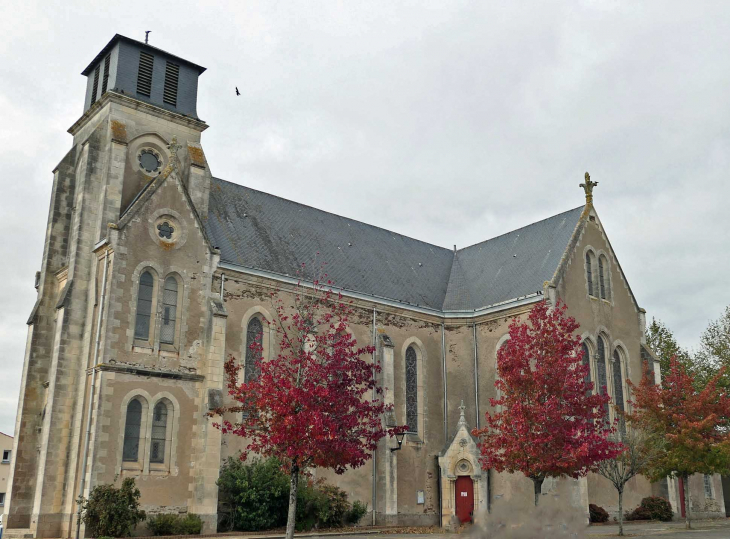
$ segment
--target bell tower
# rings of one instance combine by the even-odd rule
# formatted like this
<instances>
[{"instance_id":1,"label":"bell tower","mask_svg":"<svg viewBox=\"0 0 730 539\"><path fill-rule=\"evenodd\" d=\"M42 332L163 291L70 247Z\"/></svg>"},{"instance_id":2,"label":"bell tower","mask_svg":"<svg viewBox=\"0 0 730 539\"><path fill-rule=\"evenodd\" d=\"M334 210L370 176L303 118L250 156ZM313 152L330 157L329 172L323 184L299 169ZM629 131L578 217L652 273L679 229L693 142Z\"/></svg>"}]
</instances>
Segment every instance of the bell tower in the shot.
<instances>
[{"instance_id":1,"label":"bell tower","mask_svg":"<svg viewBox=\"0 0 730 539\"><path fill-rule=\"evenodd\" d=\"M195 213L206 218L211 174L200 142L201 133L209 126L198 117L196 104L198 80L205 68L150 45L116 34L81 73L88 78L82 116L67 130L73 137L72 147L53 171L53 183L41 269L36 284L39 295L28 320L28 330L11 465L12 490L5 499L6 530L32 537L68 537L76 535L76 499L80 494L87 495L91 476L87 460L90 428L99 430L89 404L95 397L92 380L97 365L110 358L112 344L99 346L104 295L113 285L111 275L107 284L107 262L113 255L100 254L109 230L175 157L178 177L185 185ZM169 148L175 138L177 154L173 157Z\"/></svg>"}]
</instances>

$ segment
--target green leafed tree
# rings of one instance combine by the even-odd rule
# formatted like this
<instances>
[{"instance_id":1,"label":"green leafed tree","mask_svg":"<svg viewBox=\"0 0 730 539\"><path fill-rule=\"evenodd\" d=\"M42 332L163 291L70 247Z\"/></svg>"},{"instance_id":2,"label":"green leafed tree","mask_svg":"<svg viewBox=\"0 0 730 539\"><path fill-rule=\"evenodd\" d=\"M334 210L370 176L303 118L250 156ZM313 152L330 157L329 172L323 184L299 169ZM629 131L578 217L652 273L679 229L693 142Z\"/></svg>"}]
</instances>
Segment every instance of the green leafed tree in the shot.
<instances>
[{"instance_id":1,"label":"green leafed tree","mask_svg":"<svg viewBox=\"0 0 730 539\"><path fill-rule=\"evenodd\" d=\"M725 373L717 384L723 387L730 387L730 305L717 320L712 321L702 335L701 340L700 349L697 355L697 363L701 366L704 377L708 379L725 367Z\"/></svg>"},{"instance_id":2,"label":"green leafed tree","mask_svg":"<svg viewBox=\"0 0 730 539\"><path fill-rule=\"evenodd\" d=\"M649 347L654 351L660 362L661 371L663 375L669 373L671 358L675 358L683 365L691 370L693 359L689 351L679 345L671 329L660 320L652 317L652 322L646 329L646 340Z\"/></svg>"}]
</instances>

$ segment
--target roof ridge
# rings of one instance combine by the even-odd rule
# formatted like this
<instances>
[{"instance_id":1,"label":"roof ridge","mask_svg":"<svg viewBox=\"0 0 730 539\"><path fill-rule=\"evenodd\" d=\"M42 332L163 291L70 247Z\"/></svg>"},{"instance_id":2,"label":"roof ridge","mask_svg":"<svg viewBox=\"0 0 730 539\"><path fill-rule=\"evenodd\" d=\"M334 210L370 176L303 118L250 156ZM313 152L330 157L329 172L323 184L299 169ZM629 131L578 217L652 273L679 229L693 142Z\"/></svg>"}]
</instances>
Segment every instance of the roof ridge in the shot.
<instances>
[{"instance_id":1,"label":"roof ridge","mask_svg":"<svg viewBox=\"0 0 730 539\"><path fill-rule=\"evenodd\" d=\"M547 217L523 226L503 233L470 245L457 250L457 252L461 252L467 249L480 245L484 244L488 242L519 231L544 222L559 216L564 215L582 208L583 210L584 206L579 206Z\"/></svg>"},{"instance_id":2,"label":"roof ridge","mask_svg":"<svg viewBox=\"0 0 730 539\"><path fill-rule=\"evenodd\" d=\"M268 196L319 212L355 222L365 226L384 231L389 233L409 240L418 242L444 251L452 252L454 250L444 247L388 229L349 217L312 206L287 198L283 197L264 191L216 177L212 177L212 179L223 182L245 189L249 189Z\"/></svg>"}]
</instances>

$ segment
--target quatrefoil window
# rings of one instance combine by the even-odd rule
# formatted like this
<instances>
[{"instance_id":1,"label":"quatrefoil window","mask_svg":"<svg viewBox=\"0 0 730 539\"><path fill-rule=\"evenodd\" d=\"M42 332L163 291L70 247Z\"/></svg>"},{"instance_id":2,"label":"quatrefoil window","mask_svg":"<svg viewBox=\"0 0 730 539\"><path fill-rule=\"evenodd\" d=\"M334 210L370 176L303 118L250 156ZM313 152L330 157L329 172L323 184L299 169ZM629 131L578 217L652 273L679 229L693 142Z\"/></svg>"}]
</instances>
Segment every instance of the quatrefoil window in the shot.
<instances>
[{"instance_id":1,"label":"quatrefoil window","mask_svg":"<svg viewBox=\"0 0 730 539\"><path fill-rule=\"evenodd\" d=\"M166 221L156 226L159 232L159 237L162 238L171 239L174 232L174 228L170 224Z\"/></svg>"}]
</instances>

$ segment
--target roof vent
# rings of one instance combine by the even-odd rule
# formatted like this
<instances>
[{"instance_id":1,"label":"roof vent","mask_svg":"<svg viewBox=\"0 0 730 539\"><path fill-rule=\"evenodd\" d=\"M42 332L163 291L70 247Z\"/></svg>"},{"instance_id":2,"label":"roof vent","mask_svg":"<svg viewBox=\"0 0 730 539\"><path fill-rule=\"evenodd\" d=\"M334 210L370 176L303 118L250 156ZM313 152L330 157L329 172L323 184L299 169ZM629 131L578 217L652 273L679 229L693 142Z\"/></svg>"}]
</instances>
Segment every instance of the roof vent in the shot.
<instances>
[{"instance_id":1,"label":"roof vent","mask_svg":"<svg viewBox=\"0 0 730 539\"><path fill-rule=\"evenodd\" d=\"M151 93L154 56L142 51L140 51L137 85L137 93L150 98Z\"/></svg>"},{"instance_id":2,"label":"roof vent","mask_svg":"<svg viewBox=\"0 0 730 539\"><path fill-rule=\"evenodd\" d=\"M92 89L91 103L92 105L96 102L96 98L98 89L99 76L100 72L100 65L97 65L94 72L94 79Z\"/></svg>"},{"instance_id":3,"label":"roof vent","mask_svg":"<svg viewBox=\"0 0 730 539\"><path fill-rule=\"evenodd\" d=\"M110 64L110 55L106 55L104 62L104 66L101 95L102 95L107 91L109 74Z\"/></svg>"},{"instance_id":4,"label":"roof vent","mask_svg":"<svg viewBox=\"0 0 730 539\"><path fill-rule=\"evenodd\" d=\"M168 105L177 106L177 98L179 74L179 66L170 62L166 62L166 66L164 83L163 102Z\"/></svg>"}]
</instances>

